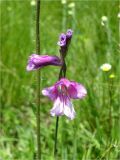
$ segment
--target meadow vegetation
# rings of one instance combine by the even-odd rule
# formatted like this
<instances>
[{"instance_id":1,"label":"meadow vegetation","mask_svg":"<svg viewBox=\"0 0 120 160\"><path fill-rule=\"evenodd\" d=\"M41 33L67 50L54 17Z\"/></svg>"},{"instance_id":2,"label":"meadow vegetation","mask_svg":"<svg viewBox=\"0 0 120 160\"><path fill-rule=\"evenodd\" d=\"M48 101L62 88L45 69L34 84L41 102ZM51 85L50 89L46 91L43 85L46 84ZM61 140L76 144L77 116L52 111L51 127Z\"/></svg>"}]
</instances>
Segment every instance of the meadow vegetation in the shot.
<instances>
[{"instance_id":1,"label":"meadow vegetation","mask_svg":"<svg viewBox=\"0 0 120 160\"><path fill-rule=\"evenodd\" d=\"M58 160L119 160L120 158L120 35L119 31L120 17L118 15L120 8L119 0L107 0L103 1L93 0L86 0L68 1L62 4L60 0L42 0L41 7L40 33L41 35L41 54L55 55L59 56L59 48L57 45L59 34L70 28L74 31L73 36L66 59L67 65L67 78L82 83L87 88L88 94L86 98L82 101L78 100L73 102L77 115L73 121L69 121L65 116L60 117L58 135ZM1 81L0 94L1 98L0 115L0 160L31 160L35 159L36 147L36 90L37 86L36 82L37 74L36 72L27 72L26 68L28 56L35 52L35 8L34 1L26 0L17 1L0 0L1 10L1 28L0 32L1 48L1 56L0 65ZM49 112L53 104L49 99L41 95L41 134L42 160L53 160L54 134L56 118L51 117ZM50 67L43 68L41 72L41 80L42 88L49 87L57 81L60 67ZM100 66L105 63L109 63L112 67L109 71L104 71L100 69ZM106 20L101 18L105 16Z\"/></svg>"}]
</instances>

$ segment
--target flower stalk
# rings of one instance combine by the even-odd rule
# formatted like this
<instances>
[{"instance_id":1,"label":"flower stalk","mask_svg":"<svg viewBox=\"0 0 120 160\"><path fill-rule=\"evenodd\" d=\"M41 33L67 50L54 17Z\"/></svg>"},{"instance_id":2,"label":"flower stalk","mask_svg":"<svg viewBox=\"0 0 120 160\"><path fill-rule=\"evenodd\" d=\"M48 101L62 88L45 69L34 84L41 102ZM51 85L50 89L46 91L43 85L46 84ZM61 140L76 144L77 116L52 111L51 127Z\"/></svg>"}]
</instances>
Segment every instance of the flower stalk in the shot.
<instances>
[{"instance_id":1,"label":"flower stalk","mask_svg":"<svg viewBox=\"0 0 120 160\"><path fill-rule=\"evenodd\" d=\"M56 160L57 154L57 138L58 132L59 120L59 116L57 116L56 119L56 123L55 134L55 138L54 151L54 156ZM63 63L62 67L61 67L58 80L62 79L61 78L66 76L66 68L67 70L65 60L63 56L62 57L62 53L61 56Z\"/></svg>"},{"instance_id":2,"label":"flower stalk","mask_svg":"<svg viewBox=\"0 0 120 160\"><path fill-rule=\"evenodd\" d=\"M41 152L40 133L40 108L41 102L40 98L41 86L40 75L41 77L40 70L37 69L39 69L49 65L57 66L61 66L61 68L59 74L58 80L53 86L46 88L42 90L42 94L49 97L54 103L53 107L50 111L51 116L57 116L56 120L55 133L55 137L54 154L55 160L57 157L57 139L59 123L59 116L65 115L66 116L71 120L75 118L75 112L71 99L82 99L85 95L86 97L87 92L84 86L81 84L74 81L70 81L64 77L66 77L66 69L67 69L65 60L68 50L69 45L71 41L73 31L70 28L65 34L63 33L60 35L59 42L57 43L60 47L60 58L56 56L42 55L40 55L40 35L39 31L40 9L40 0L37 0L36 9L36 53L38 54L33 54L29 57L28 62L26 69L27 71L38 70L37 75L37 85L38 83L37 90L37 116L37 160L41 160Z\"/></svg>"},{"instance_id":3,"label":"flower stalk","mask_svg":"<svg viewBox=\"0 0 120 160\"><path fill-rule=\"evenodd\" d=\"M64 77L65 79L66 75L66 71L67 69L66 65L65 58L67 54L69 45L72 37L72 32L73 32L72 30L68 30L66 34L61 34L60 37L60 41L58 43L59 47L60 45L60 49L59 52L60 50L60 55L63 65L61 67L59 74L58 80L59 80ZM57 157L57 140L58 132L59 120L59 116L57 116L56 119L56 124L55 133L55 137L54 152L54 156L56 160Z\"/></svg>"},{"instance_id":4,"label":"flower stalk","mask_svg":"<svg viewBox=\"0 0 120 160\"><path fill-rule=\"evenodd\" d=\"M109 135L111 139L112 126L113 128L112 124L112 120L113 122L112 117L112 107L113 95L112 97L113 92L112 94L113 88L113 79L110 79L110 81L108 85L110 86L108 86L109 92Z\"/></svg>"},{"instance_id":5,"label":"flower stalk","mask_svg":"<svg viewBox=\"0 0 120 160\"><path fill-rule=\"evenodd\" d=\"M59 116L56 117L56 121L55 134L55 138L54 151L54 156L56 160L57 157L57 138L58 128L59 120Z\"/></svg>"},{"instance_id":6,"label":"flower stalk","mask_svg":"<svg viewBox=\"0 0 120 160\"><path fill-rule=\"evenodd\" d=\"M60 54L63 64L61 67L59 74L59 76L58 80L62 79L61 78L66 76L66 68L67 70L65 60L65 56L63 56L63 55L60 51ZM54 156L56 160L57 157L57 140L58 132L59 120L59 116L56 117L56 121L55 134L55 138L54 151Z\"/></svg>"},{"instance_id":7,"label":"flower stalk","mask_svg":"<svg viewBox=\"0 0 120 160\"><path fill-rule=\"evenodd\" d=\"M41 107L40 92L41 86L40 77L41 75L40 70L37 70L37 112L36 116L37 120L37 159L40 160L41 158L41 150L40 135L40 105ZM36 0L36 53L39 54L40 54L40 33L39 29L40 25L40 0Z\"/></svg>"}]
</instances>

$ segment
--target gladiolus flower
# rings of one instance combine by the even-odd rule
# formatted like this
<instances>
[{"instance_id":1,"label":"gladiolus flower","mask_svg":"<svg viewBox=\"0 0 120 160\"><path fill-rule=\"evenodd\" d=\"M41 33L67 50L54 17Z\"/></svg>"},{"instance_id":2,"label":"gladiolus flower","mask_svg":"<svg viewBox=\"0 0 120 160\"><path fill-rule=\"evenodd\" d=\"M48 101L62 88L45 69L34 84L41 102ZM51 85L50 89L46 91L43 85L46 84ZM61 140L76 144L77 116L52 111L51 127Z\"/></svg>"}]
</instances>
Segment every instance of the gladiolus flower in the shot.
<instances>
[{"instance_id":1,"label":"gladiolus flower","mask_svg":"<svg viewBox=\"0 0 120 160\"><path fill-rule=\"evenodd\" d=\"M73 31L70 29L68 29L66 35L67 38L71 38L72 36Z\"/></svg>"},{"instance_id":2,"label":"gladiolus flower","mask_svg":"<svg viewBox=\"0 0 120 160\"><path fill-rule=\"evenodd\" d=\"M63 78L59 80L61 81L56 82L53 86L46 88L42 90L42 94L45 96L48 96L54 103L53 107L50 111L51 115L53 116L57 116L66 115L70 120L74 119L75 115L76 114L72 104L71 99L81 99L85 97L87 93L87 92L84 86L83 85L73 81L69 81L68 79L64 78Z\"/></svg>"},{"instance_id":3,"label":"gladiolus flower","mask_svg":"<svg viewBox=\"0 0 120 160\"><path fill-rule=\"evenodd\" d=\"M66 36L63 32L60 36L59 40L58 45L61 46L61 47L66 45Z\"/></svg>"},{"instance_id":4,"label":"gladiolus flower","mask_svg":"<svg viewBox=\"0 0 120 160\"><path fill-rule=\"evenodd\" d=\"M67 34L62 33L59 38L59 40L57 44L61 47L63 47L63 48L67 46L68 42L72 37L72 35L73 31L70 29L68 29L66 33Z\"/></svg>"},{"instance_id":5,"label":"gladiolus flower","mask_svg":"<svg viewBox=\"0 0 120 160\"><path fill-rule=\"evenodd\" d=\"M29 58L27 68L26 66L27 71L35 70L41 68L45 66L52 65L57 66L61 66L62 64L62 63L59 57L55 56L43 55L32 54Z\"/></svg>"}]
</instances>

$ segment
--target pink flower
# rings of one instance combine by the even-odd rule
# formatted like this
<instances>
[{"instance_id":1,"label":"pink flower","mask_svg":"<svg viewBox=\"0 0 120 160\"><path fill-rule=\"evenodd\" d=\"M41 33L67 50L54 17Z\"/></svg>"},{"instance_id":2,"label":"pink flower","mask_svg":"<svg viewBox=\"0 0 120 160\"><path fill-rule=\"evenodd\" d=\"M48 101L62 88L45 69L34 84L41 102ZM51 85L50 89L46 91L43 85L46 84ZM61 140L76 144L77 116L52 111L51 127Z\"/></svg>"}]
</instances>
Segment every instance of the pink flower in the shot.
<instances>
[{"instance_id":1,"label":"pink flower","mask_svg":"<svg viewBox=\"0 0 120 160\"><path fill-rule=\"evenodd\" d=\"M61 47L67 47L69 41L71 40L73 32L71 29L68 29L66 33L67 34L62 33L59 38L59 40L57 44Z\"/></svg>"},{"instance_id":2,"label":"pink flower","mask_svg":"<svg viewBox=\"0 0 120 160\"><path fill-rule=\"evenodd\" d=\"M66 36L68 39L72 37L73 31L70 29L68 29L66 35Z\"/></svg>"},{"instance_id":3,"label":"pink flower","mask_svg":"<svg viewBox=\"0 0 120 160\"><path fill-rule=\"evenodd\" d=\"M57 44L62 47L66 45L66 35L63 33L62 33L59 38L59 42Z\"/></svg>"},{"instance_id":4,"label":"pink flower","mask_svg":"<svg viewBox=\"0 0 120 160\"><path fill-rule=\"evenodd\" d=\"M60 58L56 56L42 55L32 54L29 58L28 62L27 67L26 66L27 71L35 70L41 68L45 66L52 65L57 66L61 66L62 64Z\"/></svg>"},{"instance_id":5,"label":"pink flower","mask_svg":"<svg viewBox=\"0 0 120 160\"><path fill-rule=\"evenodd\" d=\"M63 78L59 80L61 81L56 82L53 86L46 88L42 90L42 94L45 96L48 96L54 103L53 107L50 112L52 116L57 116L66 115L70 120L74 119L75 115L76 114L72 104L71 99L81 99L85 97L87 93L87 92L84 86L78 83L73 81L69 81L68 79L64 78Z\"/></svg>"}]
</instances>

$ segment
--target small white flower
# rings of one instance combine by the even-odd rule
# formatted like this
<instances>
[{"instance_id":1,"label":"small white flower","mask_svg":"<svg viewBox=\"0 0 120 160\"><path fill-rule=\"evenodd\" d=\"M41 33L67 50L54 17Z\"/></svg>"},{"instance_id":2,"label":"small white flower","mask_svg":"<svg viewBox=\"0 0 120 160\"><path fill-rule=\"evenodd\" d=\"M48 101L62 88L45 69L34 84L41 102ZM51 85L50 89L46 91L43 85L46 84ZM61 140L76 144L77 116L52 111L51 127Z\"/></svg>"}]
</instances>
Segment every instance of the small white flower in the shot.
<instances>
[{"instance_id":1,"label":"small white flower","mask_svg":"<svg viewBox=\"0 0 120 160\"><path fill-rule=\"evenodd\" d=\"M61 0L62 5L63 4L66 4L67 1L65 0Z\"/></svg>"},{"instance_id":2,"label":"small white flower","mask_svg":"<svg viewBox=\"0 0 120 160\"><path fill-rule=\"evenodd\" d=\"M103 22L107 22L108 20L107 16L102 16L101 19Z\"/></svg>"},{"instance_id":3,"label":"small white flower","mask_svg":"<svg viewBox=\"0 0 120 160\"><path fill-rule=\"evenodd\" d=\"M68 15L73 15L74 14L73 10L69 10L68 13Z\"/></svg>"},{"instance_id":4,"label":"small white flower","mask_svg":"<svg viewBox=\"0 0 120 160\"><path fill-rule=\"evenodd\" d=\"M119 12L117 17L120 18L120 14Z\"/></svg>"},{"instance_id":5,"label":"small white flower","mask_svg":"<svg viewBox=\"0 0 120 160\"><path fill-rule=\"evenodd\" d=\"M33 0L30 2L31 6L35 6L36 3L35 0Z\"/></svg>"},{"instance_id":6,"label":"small white flower","mask_svg":"<svg viewBox=\"0 0 120 160\"><path fill-rule=\"evenodd\" d=\"M105 72L109 71L110 69L111 71L112 66L110 64L106 63L102 65L101 65L100 69Z\"/></svg>"},{"instance_id":7,"label":"small white flower","mask_svg":"<svg viewBox=\"0 0 120 160\"><path fill-rule=\"evenodd\" d=\"M101 25L104 26L106 25L104 24L106 24L108 20L107 16L102 16L101 19Z\"/></svg>"},{"instance_id":8,"label":"small white flower","mask_svg":"<svg viewBox=\"0 0 120 160\"><path fill-rule=\"evenodd\" d=\"M69 4L68 7L70 8L74 8L75 7L75 3L73 2Z\"/></svg>"}]
</instances>

